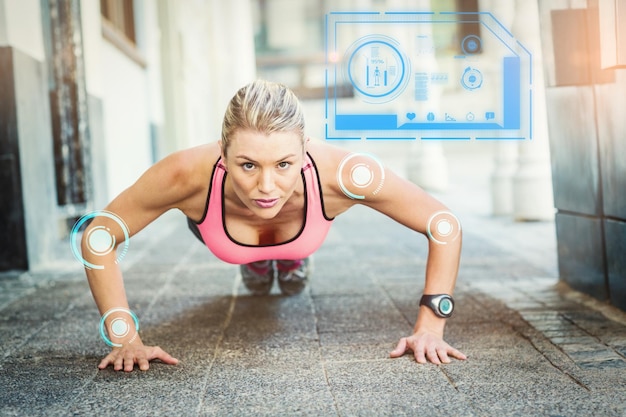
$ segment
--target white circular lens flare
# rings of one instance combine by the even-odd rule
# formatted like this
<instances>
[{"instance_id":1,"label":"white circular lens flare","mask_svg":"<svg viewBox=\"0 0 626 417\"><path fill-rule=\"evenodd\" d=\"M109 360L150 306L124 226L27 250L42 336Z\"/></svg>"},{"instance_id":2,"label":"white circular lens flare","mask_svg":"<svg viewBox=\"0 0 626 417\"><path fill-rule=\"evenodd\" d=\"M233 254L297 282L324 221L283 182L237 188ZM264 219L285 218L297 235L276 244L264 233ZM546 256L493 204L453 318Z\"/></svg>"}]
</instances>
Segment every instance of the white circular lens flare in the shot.
<instances>
[{"instance_id":1,"label":"white circular lens flare","mask_svg":"<svg viewBox=\"0 0 626 417\"><path fill-rule=\"evenodd\" d=\"M114 336L119 338L127 335L130 329L130 327L126 321L126 320L121 318L117 318L112 321L111 326L111 331L113 335Z\"/></svg>"},{"instance_id":2,"label":"white circular lens flare","mask_svg":"<svg viewBox=\"0 0 626 417\"><path fill-rule=\"evenodd\" d=\"M382 189L385 178L384 166L375 156L365 153L350 153L344 157L337 169L337 181L343 193L350 198L355 199L364 199L369 196L374 196Z\"/></svg>"},{"instance_id":3,"label":"white circular lens flare","mask_svg":"<svg viewBox=\"0 0 626 417\"><path fill-rule=\"evenodd\" d=\"M70 243L71 249L76 259L82 263L87 269L105 269L104 264L111 261L107 258L95 259L92 256L88 261L81 252L81 243L82 232L86 233L85 239L87 250L93 255L100 257L107 255L118 247L115 263L119 263L123 258L127 252L130 239L130 232L128 227L124 221L114 213L102 210L104 211L95 211L84 215L75 223L70 233ZM92 220L97 220L101 224L107 225L99 225L89 226Z\"/></svg>"},{"instance_id":4,"label":"white circular lens flare","mask_svg":"<svg viewBox=\"0 0 626 417\"><path fill-rule=\"evenodd\" d=\"M359 188L363 188L371 184L373 180L374 176L372 172L369 167L363 164L357 164L352 170L351 175L352 183Z\"/></svg>"},{"instance_id":5,"label":"white circular lens flare","mask_svg":"<svg viewBox=\"0 0 626 417\"><path fill-rule=\"evenodd\" d=\"M103 226L98 226L90 231L87 240L90 251L94 254L102 256L111 252L115 245L115 237Z\"/></svg>"},{"instance_id":6,"label":"white circular lens flare","mask_svg":"<svg viewBox=\"0 0 626 417\"><path fill-rule=\"evenodd\" d=\"M437 231L440 235L445 236L449 235L452 232L453 228L451 223L447 220L443 220L437 223Z\"/></svg>"},{"instance_id":7,"label":"white circular lens flare","mask_svg":"<svg viewBox=\"0 0 626 417\"><path fill-rule=\"evenodd\" d=\"M461 226L457 217L449 211L440 211L432 214L427 223L426 231L430 240L438 244L447 244L452 242L459 237L461 230Z\"/></svg>"},{"instance_id":8,"label":"white circular lens flare","mask_svg":"<svg viewBox=\"0 0 626 417\"><path fill-rule=\"evenodd\" d=\"M139 322L135 313L128 309L124 308L113 308L101 316L99 328L100 335L106 344L112 347L121 347L130 344L137 338L139 330ZM132 326L131 321L134 326ZM108 330L107 328L108 321Z\"/></svg>"}]
</instances>

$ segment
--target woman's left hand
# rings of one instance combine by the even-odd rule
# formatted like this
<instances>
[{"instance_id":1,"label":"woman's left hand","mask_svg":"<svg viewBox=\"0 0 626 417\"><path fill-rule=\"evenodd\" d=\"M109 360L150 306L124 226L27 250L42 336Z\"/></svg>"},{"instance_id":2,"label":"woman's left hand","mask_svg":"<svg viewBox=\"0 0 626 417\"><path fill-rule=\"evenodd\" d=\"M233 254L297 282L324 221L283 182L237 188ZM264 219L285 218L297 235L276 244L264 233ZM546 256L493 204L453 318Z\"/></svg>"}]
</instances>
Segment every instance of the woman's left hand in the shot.
<instances>
[{"instance_id":1,"label":"woman's left hand","mask_svg":"<svg viewBox=\"0 0 626 417\"><path fill-rule=\"evenodd\" d=\"M438 334L428 331L418 331L411 336L402 338L399 342L394 350L390 354L391 359L403 356L408 351L412 351L415 358L418 363L426 363L429 361L435 364L450 363L450 356L463 361L467 358L465 354L447 344Z\"/></svg>"}]
</instances>

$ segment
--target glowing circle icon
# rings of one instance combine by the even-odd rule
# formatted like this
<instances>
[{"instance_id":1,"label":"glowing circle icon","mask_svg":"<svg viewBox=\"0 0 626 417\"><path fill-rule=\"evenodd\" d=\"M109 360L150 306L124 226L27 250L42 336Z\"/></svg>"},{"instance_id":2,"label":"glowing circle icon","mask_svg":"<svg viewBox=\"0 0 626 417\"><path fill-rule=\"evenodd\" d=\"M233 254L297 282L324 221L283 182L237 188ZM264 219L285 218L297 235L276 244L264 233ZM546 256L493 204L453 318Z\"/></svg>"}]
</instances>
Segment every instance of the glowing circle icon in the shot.
<instances>
[{"instance_id":1,"label":"glowing circle icon","mask_svg":"<svg viewBox=\"0 0 626 417\"><path fill-rule=\"evenodd\" d=\"M337 181L343 193L350 198L355 199L364 199L368 196L376 195L383 187L385 176L384 168L381 162L375 156L365 153L352 153L343 158L337 170Z\"/></svg>"},{"instance_id":2,"label":"glowing circle icon","mask_svg":"<svg viewBox=\"0 0 626 417\"><path fill-rule=\"evenodd\" d=\"M112 347L121 347L132 342L137 338L139 329L139 322L135 313L128 309L124 308L114 308L109 310L101 317L99 329L100 335L106 344ZM108 332L106 328L106 321L111 317ZM134 331L131 335L131 330L134 325Z\"/></svg>"},{"instance_id":3,"label":"glowing circle icon","mask_svg":"<svg viewBox=\"0 0 626 417\"><path fill-rule=\"evenodd\" d=\"M104 255L110 253L114 249L116 240L104 226L98 226L89 231L88 236L88 247L92 253L100 255Z\"/></svg>"},{"instance_id":4,"label":"glowing circle icon","mask_svg":"<svg viewBox=\"0 0 626 417\"><path fill-rule=\"evenodd\" d=\"M481 72L477 69L471 67L467 67L464 71L461 79L461 83L464 88L468 90L473 90L477 89L481 87L483 82L483 77Z\"/></svg>"},{"instance_id":5,"label":"glowing circle icon","mask_svg":"<svg viewBox=\"0 0 626 417\"><path fill-rule=\"evenodd\" d=\"M364 188L372 183L374 177L368 166L364 164L359 164L352 168L351 177L352 183L356 186L360 188Z\"/></svg>"},{"instance_id":6,"label":"glowing circle icon","mask_svg":"<svg viewBox=\"0 0 626 417\"><path fill-rule=\"evenodd\" d=\"M430 240L439 244L445 244L450 243L457 239L461 231L461 226L457 217L453 214L447 211L441 211L433 214L429 219L427 223L427 234Z\"/></svg>"},{"instance_id":7,"label":"glowing circle icon","mask_svg":"<svg viewBox=\"0 0 626 417\"><path fill-rule=\"evenodd\" d=\"M473 54L480 53L482 49L482 42L479 36L470 34L463 39L461 43L461 48L464 54L469 55Z\"/></svg>"},{"instance_id":8,"label":"glowing circle icon","mask_svg":"<svg viewBox=\"0 0 626 417\"><path fill-rule=\"evenodd\" d=\"M343 71L346 78L365 101L372 103L384 103L392 100L404 91L410 79L410 62L402 51L398 42L391 38L380 35L371 35L360 39L348 48Z\"/></svg>"},{"instance_id":9,"label":"glowing circle icon","mask_svg":"<svg viewBox=\"0 0 626 417\"><path fill-rule=\"evenodd\" d=\"M436 227L437 231L437 233L443 236L446 236L450 234L453 229L453 228L450 222L446 219L445 219L439 222Z\"/></svg>"},{"instance_id":10,"label":"glowing circle icon","mask_svg":"<svg viewBox=\"0 0 626 417\"><path fill-rule=\"evenodd\" d=\"M111 331L114 336L119 338L123 337L127 335L130 329L130 327L126 321L126 320L121 318L117 318L112 321L111 326Z\"/></svg>"},{"instance_id":11,"label":"glowing circle icon","mask_svg":"<svg viewBox=\"0 0 626 417\"><path fill-rule=\"evenodd\" d=\"M75 258L81 262L85 267L92 269L104 269L104 257L102 262L97 262L97 257L103 257L111 253L119 245L116 236L123 236L123 240L120 247L117 252L115 262L118 263L122 260L128 250L130 235L129 229L123 220L118 216L111 212L105 211L94 211L83 216L75 223L70 233L70 245ZM80 250L80 238L81 232L85 232L84 240L86 244L85 246L91 255L96 256L88 261ZM98 219L108 225L98 225L87 228L91 221ZM112 223L106 219L113 220Z\"/></svg>"}]
</instances>

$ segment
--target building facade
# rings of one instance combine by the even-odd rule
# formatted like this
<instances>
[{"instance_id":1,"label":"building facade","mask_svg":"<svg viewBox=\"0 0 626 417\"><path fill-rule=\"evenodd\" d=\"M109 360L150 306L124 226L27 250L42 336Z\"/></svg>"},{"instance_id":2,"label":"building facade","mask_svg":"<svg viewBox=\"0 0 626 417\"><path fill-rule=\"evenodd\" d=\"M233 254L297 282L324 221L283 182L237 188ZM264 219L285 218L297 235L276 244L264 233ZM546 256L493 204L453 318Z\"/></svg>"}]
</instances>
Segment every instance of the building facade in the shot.
<instances>
[{"instance_id":1,"label":"building facade","mask_svg":"<svg viewBox=\"0 0 626 417\"><path fill-rule=\"evenodd\" d=\"M248 0L222 2L208 0L154 1L112 0L0 0L0 191L0 270L35 270L54 265L56 260L66 258L68 233L78 217L90 211L102 209L113 197L129 186L155 161L175 150L217 140L226 103L239 87L255 78L251 7Z\"/></svg>"},{"instance_id":2,"label":"building facade","mask_svg":"<svg viewBox=\"0 0 626 417\"><path fill-rule=\"evenodd\" d=\"M90 211L101 209L115 196L133 183L153 162L176 150L218 140L225 105L238 88L258 76L287 83L304 99L321 100L324 94L324 15L332 11L430 10L492 13L534 52L534 137L532 143L497 143L492 148L495 169L492 178L493 214L511 216L517 220L556 220L560 278L576 288L626 309L626 207L625 118L620 115L626 95L623 44L608 41L623 38L622 25L605 23L625 9L624 0L581 0L562 2L506 0L235 0L0 0L0 271L49 268L68 256L67 236L77 218ZM416 141L405 146L411 180L428 189L446 189L445 146L435 141L427 144ZM461 34L436 30L432 36L449 39L452 54ZM349 98L351 89L339 92Z\"/></svg>"}]
</instances>

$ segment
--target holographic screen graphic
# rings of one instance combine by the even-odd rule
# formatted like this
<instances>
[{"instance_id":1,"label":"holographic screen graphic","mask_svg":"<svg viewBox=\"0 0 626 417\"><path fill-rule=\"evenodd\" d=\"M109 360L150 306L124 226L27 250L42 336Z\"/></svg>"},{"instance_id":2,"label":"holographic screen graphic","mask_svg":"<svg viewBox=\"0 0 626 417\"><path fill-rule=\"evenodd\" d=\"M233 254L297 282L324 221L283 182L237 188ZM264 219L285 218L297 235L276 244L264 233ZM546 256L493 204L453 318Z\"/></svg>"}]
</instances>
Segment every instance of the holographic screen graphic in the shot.
<instances>
[{"instance_id":1,"label":"holographic screen graphic","mask_svg":"<svg viewBox=\"0 0 626 417\"><path fill-rule=\"evenodd\" d=\"M332 12L325 17L326 40L325 111L326 140L340 139L475 140L532 140L532 55L491 13L423 12ZM472 34L457 40L458 53L441 54L437 52L450 47L450 41L433 35L433 29L440 25L452 25L456 28L464 24L479 24L481 36ZM339 98L336 92L352 88L354 99Z\"/></svg>"}]
</instances>

